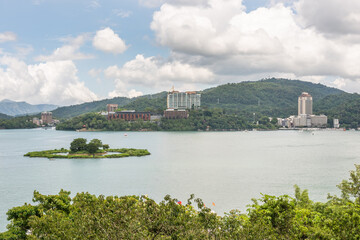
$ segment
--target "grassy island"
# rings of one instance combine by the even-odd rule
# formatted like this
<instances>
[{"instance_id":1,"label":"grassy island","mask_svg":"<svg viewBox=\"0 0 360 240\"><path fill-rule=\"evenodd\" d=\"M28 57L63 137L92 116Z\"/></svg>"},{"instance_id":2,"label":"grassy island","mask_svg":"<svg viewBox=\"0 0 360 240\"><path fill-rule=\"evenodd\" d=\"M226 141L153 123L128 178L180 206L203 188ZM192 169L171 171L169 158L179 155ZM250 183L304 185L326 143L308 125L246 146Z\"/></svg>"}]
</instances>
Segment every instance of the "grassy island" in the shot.
<instances>
[{"instance_id":1,"label":"grassy island","mask_svg":"<svg viewBox=\"0 0 360 240\"><path fill-rule=\"evenodd\" d=\"M51 159L52 158L105 158L118 158L134 156L143 156L150 155L149 151L145 149L124 148L114 149L110 149L108 144L102 144L101 140L95 139L91 140L87 145L87 139L81 138L76 138L70 145L70 150L64 148L51 150L38 151L30 152L24 155L28 157L47 158Z\"/></svg>"}]
</instances>

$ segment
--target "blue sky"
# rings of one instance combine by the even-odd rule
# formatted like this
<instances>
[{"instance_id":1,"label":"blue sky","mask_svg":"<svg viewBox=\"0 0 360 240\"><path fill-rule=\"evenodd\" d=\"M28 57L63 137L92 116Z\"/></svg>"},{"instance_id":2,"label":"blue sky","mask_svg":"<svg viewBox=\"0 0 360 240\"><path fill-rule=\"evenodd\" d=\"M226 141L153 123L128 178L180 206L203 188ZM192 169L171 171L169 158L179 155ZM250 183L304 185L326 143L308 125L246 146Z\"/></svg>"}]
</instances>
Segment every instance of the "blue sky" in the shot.
<instances>
[{"instance_id":1,"label":"blue sky","mask_svg":"<svg viewBox=\"0 0 360 240\"><path fill-rule=\"evenodd\" d=\"M359 92L360 71L358 67L360 60L360 27L360 4L350 0L320 0L316 1L306 0L141 0L92 0L88 1L52 0L0 0L0 99L9 99L34 103L51 103L61 105L66 105L118 96L132 97L167 90L173 86L181 90L199 90L225 83L259 79L269 77L283 77L321 83L353 92Z\"/></svg>"}]
</instances>

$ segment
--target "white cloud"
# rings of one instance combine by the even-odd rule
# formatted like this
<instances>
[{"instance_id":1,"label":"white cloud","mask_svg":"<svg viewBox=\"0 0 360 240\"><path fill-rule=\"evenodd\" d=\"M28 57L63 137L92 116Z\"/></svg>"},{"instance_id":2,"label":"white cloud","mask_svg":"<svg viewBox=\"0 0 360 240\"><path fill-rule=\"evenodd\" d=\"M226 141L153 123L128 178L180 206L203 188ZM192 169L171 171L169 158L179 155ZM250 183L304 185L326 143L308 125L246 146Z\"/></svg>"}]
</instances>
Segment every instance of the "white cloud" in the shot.
<instances>
[{"instance_id":1,"label":"white cloud","mask_svg":"<svg viewBox=\"0 0 360 240\"><path fill-rule=\"evenodd\" d=\"M0 95L4 98L25 101L36 104L37 103L49 103L61 105L66 105L96 100L97 96L86 87L83 82L79 81L77 74L77 69L75 65L72 61L56 61L30 65L13 57L4 56L0 58Z\"/></svg>"},{"instance_id":2,"label":"white cloud","mask_svg":"<svg viewBox=\"0 0 360 240\"><path fill-rule=\"evenodd\" d=\"M53 51L54 52L50 55L41 55L35 58L36 61L55 61L76 60L89 59L93 58L93 56L89 54L85 54L80 52L79 50L86 40L87 37L85 35L81 35L75 38L70 38L63 40L67 43L64 46L60 47Z\"/></svg>"},{"instance_id":3,"label":"white cloud","mask_svg":"<svg viewBox=\"0 0 360 240\"><path fill-rule=\"evenodd\" d=\"M15 33L11 32L3 32L1 33L0 34L0 43L10 41L16 41L17 39L17 37Z\"/></svg>"},{"instance_id":4,"label":"white cloud","mask_svg":"<svg viewBox=\"0 0 360 240\"><path fill-rule=\"evenodd\" d=\"M136 58L126 63L120 68L117 66L111 66L105 69L104 73L106 77L115 81L116 89L113 94L124 94L124 90L126 92L130 85L137 85L143 87L148 87L154 89L169 89L173 84L180 87L186 84L205 84L214 83L215 79L213 73L206 68L198 67L194 67L189 64L184 64L177 61L166 61L153 57L146 58L142 55L137 55Z\"/></svg>"},{"instance_id":5,"label":"white cloud","mask_svg":"<svg viewBox=\"0 0 360 240\"><path fill-rule=\"evenodd\" d=\"M348 0L300 0L295 3L295 8L304 24L306 26L314 27L321 32L329 34L343 35L346 34L360 34L360 1Z\"/></svg>"},{"instance_id":6,"label":"white cloud","mask_svg":"<svg viewBox=\"0 0 360 240\"><path fill-rule=\"evenodd\" d=\"M117 16L123 18L127 18L131 16L132 15L132 11L127 11L119 9L116 9L112 12Z\"/></svg>"},{"instance_id":7,"label":"white cloud","mask_svg":"<svg viewBox=\"0 0 360 240\"><path fill-rule=\"evenodd\" d=\"M107 28L97 31L95 36L93 40L93 46L97 49L106 52L117 54L123 53L128 47L125 43L111 28L107 27Z\"/></svg>"},{"instance_id":8,"label":"white cloud","mask_svg":"<svg viewBox=\"0 0 360 240\"><path fill-rule=\"evenodd\" d=\"M351 79L358 79L360 75L360 46L359 41L351 42L328 37L316 27L309 26L305 27L299 21L299 16L292 8L281 3L257 9L247 13L240 0L209 0L208 5L182 6L166 3L153 16L151 28L154 32L158 43L171 49L174 61L181 59L182 62L211 69L217 76L240 75L244 76L258 74L279 73L292 74L299 77L306 76L315 76L311 78L315 82L318 76L339 76ZM357 31L357 14L349 15L353 17L341 15L348 23L354 23L356 27L351 27L353 32ZM350 0L345 3L347 10L356 7L357 3L350 6ZM308 2L311 0L300 0L300 2ZM327 2L327 1L310 1L317 2ZM321 11L326 12L327 8Z\"/></svg>"}]
</instances>

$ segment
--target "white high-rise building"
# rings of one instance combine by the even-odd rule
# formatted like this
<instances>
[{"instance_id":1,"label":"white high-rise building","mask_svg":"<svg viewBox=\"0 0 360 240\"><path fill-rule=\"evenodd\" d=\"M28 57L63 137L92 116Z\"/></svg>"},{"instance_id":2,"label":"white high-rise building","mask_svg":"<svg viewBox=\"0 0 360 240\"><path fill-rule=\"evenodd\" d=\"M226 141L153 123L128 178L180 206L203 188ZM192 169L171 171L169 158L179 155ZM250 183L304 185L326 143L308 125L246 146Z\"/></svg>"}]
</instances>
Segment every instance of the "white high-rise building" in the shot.
<instances>
[{"instance_id":1,"label":"white high-rise building","mask_svg":"<svg viewBox=\"0 0 360 240\"><path fill-rule=\"evenodd\" d=\"M167 98L167 108L170 109L189 109L194 108L196 109L200 107L200 102L201 94L200 94L196 92L186 92L172 91L168 93Z\"/></svg>"},{"instance_id":2,"label":"white high-rise building","mask_svg":"<svg viewBox=\"0 0 360 240\"><path fill-rule=\"evenodd\" d=\"M305 92L304 92L299 96L298 101L298 115L312 115L313 113L312 109L313 103L312 97L309 93Z\"/></svg>"}]
</instances>

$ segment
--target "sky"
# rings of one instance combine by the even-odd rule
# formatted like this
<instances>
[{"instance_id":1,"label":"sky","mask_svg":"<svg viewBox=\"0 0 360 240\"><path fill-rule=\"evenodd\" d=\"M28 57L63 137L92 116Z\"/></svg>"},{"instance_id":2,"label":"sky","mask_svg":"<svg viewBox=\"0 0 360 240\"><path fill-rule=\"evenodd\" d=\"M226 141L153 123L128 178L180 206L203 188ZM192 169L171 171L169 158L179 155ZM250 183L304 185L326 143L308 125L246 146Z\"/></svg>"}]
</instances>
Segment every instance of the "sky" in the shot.
<instances>
[{"instance_id":1,"label":"sky","mask_svg":"<svg viewBox=\"0 0 360 240\"><path fill-rule=\"evenodd\" d=\"M64 106L118 96L133 97L170 90L173 86L179 90L200 90L231 82L253 81L273 77L296 79L322 84L349 92L360 92L360 1L348 0L129 0L0 0L0 100L8 99L36 104L44 103Z\"/></svg>"}]
</instances>

